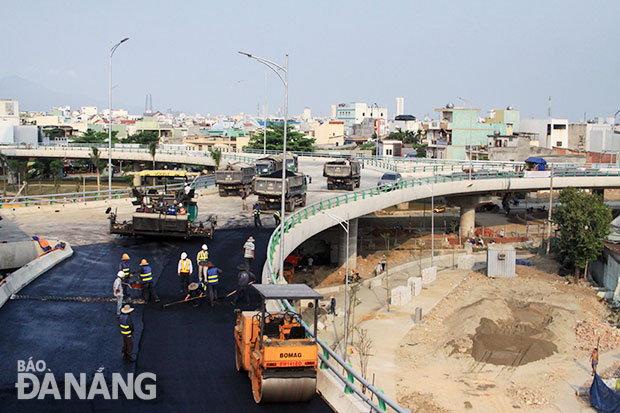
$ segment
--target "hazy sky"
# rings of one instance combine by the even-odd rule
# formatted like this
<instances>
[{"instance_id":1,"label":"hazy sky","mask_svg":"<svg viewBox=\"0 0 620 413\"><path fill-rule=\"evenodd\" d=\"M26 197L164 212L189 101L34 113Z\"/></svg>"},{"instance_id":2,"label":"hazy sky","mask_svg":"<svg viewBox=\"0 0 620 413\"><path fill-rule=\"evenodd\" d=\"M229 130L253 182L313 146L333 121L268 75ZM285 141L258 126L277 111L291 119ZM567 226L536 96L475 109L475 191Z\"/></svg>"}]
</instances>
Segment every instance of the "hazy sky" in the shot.
<instances>
[{"instance_id":1,"label":"hazy sky","mask_svg":"<svg viewBox=\"0 0 620 413\"><path fill-rule=\"evenodd\" d=\"M3 28L0 77L19 76L66 94L81 94L107 103L108 79L107 75L109 42L131 37L114 55L115 101L142 111L147 91L152 94L154 109L164 111L170 108L188 113L257 113L257 105L264 103L264 66L236 53L242 49L283 64L286 52L290 57L290 113L299 113L308 105L314 114L329 115L331 104L358 101L387 106L393 115L396 96L405 97L405 111L419 117L436 114L432 110L449 102L466 107L459 95L483 110L511 105L520 110L523 118L546 116L548 96L553 96L553 116L575 121L597 115L612 116L620 106L620 2L616 1L381 1L112 1L25 1L2 2L0 20ZM283 104L283 87L274 74L268 73L268 108L272 114Z\"/></svg>"}]
</instances>

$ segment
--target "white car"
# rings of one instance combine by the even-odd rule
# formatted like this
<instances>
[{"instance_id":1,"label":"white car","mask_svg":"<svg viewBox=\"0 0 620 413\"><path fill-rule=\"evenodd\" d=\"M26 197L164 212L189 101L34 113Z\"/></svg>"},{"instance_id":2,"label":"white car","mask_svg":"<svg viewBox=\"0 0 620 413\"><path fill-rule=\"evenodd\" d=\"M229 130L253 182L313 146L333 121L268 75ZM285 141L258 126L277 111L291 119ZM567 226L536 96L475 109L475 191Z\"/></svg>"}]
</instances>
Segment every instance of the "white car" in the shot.
<instances>
[{"instance_id":1,"label":"white car","mask_svg":"<svg viewBox=\"0 0 620 413\"><path fill-rule=\"evenodd\" d=\"M401 174L396 172L388 172L383 175L378 182L378 186L384 185L387 184L394 184L402 180L403 179Z\"/></svg>"}]
</instances>

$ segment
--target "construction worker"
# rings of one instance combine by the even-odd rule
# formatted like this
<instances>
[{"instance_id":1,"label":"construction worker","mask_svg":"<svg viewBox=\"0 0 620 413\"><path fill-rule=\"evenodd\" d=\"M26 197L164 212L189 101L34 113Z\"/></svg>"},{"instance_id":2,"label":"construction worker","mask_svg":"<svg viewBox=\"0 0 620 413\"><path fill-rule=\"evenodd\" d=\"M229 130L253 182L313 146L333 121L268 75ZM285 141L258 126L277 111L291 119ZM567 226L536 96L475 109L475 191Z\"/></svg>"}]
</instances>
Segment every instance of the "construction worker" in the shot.
<instances>
[{"instance_id":1,"label":"construction worker","mask_svg":"<svg viewBox=\"0 0 620 413\"><path fill-rule=\"evenodd\" d=\"M135 362L135 360L132 356L133 350L133 340L132 336L134 328L130 313L135 309L128 305L125 305L121 310L121 314L119 318L120 329L123 340L122 355L123 359L127 361Z\"/></svg>"},{"instance_id":2,"label":"construction worker","mask_svg":"<svg viewBox=\"0 0 620 413\"><path fill-rule=\"evenodd\" d=\"M253 209L254 223L255 227L262 227L261 218L260 219L261 213L260 205L257 203L255 203L253 207Z\"/></svg>"},{"instance_id":3,"label":"construction worker","mask_svg":"<svg viewBox=\"0 0 620 413\"><path fill-rule=\"evenodd\" d=\"M382 271L384 272L387 264L387 259L385 255L382 255L380 262Z\"/></svg>"},{"instance_id":4,"label":"construction worker","mask_svg":"<svg viewBox=\"0 0 620 413\"><path fill-rule=\"evenodd\" d=\"M208 252L208 248L206 244L203 244L200 250L197 255L198 273L198 281L202 282L204 276L204 282L208 281L207 280L207 264L209 255Z\"/></svg>"},{"instance_id":5,"label":"construction worker","mask_svg":"<svg viewBox=\"0 0 620 413\"><path fill-rule=\"evenodd\" d=\"M251 235L247 240L243 247L243 251L245 262L247 266L247 267L250 271L252 267L252 263L255 255L255 246L254 242L255 240Z\"/></svg>"},{"instance_id":6,"label":"construction worker","mask_svg":"<svg viewBox=\"0 0 620 413\"><path fill-rule=\"evenodd\" d=\"M207 288L210 304L212 308L217 298L217 287L219 283L219 277L222 273L222 270L214 266L212 262L208 260L207 265Z\"/></svg>"},{"instance_id":7,"label":"construction worker","mask_svg":"<svg viewBox=\"0 0 620 413\"><path fill-rule=\"evenodd\" d=\"M331 295L330 296L330 307L329 314L336 315L336 300L333 294Z\"/></svg>"},{"instance_id":8,"label":"construction worker","mask_svg":"<svg viewBox=\"0 0 620 413\"><path fill-rule=\"evenodd\" d=\"M129 280L130 276L131 276L131 272L129 263L130 259L129 255L127 253L123 253L122 256L121 261L119 265L119 271L123 271L125 280ZM128 297L126 284L122 283L123 297Z\"/></svg>"},{"instance_id":9,"label":"construction worker","mask_svg":"<svg viewBox=\"0 0 620 413\"><path fill-rule=\"evenodd\" d=\"M182 203L180 204L179 205L179 215L186 215L187 213L187 212Z\"/></svg>"},{"instance_id":10,"label":"construction worker","mask_svg":"<svg viewBox=\"0 0 620 413\"><path fill-rule=\"evenodd\" d=\"M188 258L186 252L182 252L181 257L179 261L177 270L180 281L180 292L183 293L187 288L189 284L190 276L193 272L193 269L191 259Z\"/></svg>"},{"instance_id":11,"label":"construction worker","mask_svg":"<svg viewBox=\"0 0 620 413\"><path fill-rule=\"evenodd\" d=\"M201 282L196 283L194 282L188 285L188 293L185 299L202 297L206 296L207 287L205 283ZM201 303L199 299L194 299L196 300L192 300L192 307L199 307Z\"/></svg>"},{"instance_id":12,"label":"construction worker","mask_svg":"<svg viewBox=\"0 0 620 413\"><path fill-rule=\"evenodd\" d=\"M280 225L281 221L281 214L280 210L276 210L273 214L274 219L275 221L275 225L276 227Z\"/></svg>"},{"instance_id":13,"label":"construction worker","mask_svg":"<svg viewBox=\"0 0 620 413\"><path fill-rule=\"evenodd\" d=\"M241 270L238 274L238 284L237 291L231 303L232 305L236 305L237 301L243 296L245 298L246 306L250 306L250 299L249 294L248 287L251 283L256 281L256 277L250 270L247 264L243 264L238 267Z\"/></svg>"},{"instance_id":14,"label":"construction worker","mask_svg":"<svg viewBox=\"0 0 620 413\"><path fill-rule=\"evenodd\" d=\"M160 302L154 287L152 275L152 270L147 260L143 258L140 263L141 268L140 277L143 284L142 291L142 296L144 300L148 303L152 297L156 303Z\"/></svg>"},{"instance_id":15,"label":"construction worker","mask_svg":"<svg viewBox=\"0 0 620 413\"><path fill-rule=\"evenodd\" d=\"M123 286L123 280L126 274L122 271L118 271L117 276L113 284L113 292L114 296L117 300L117 306L116 315L118 319L121 313L120 312L123 302L124 295Z\"/></svg>"}]
</instances>

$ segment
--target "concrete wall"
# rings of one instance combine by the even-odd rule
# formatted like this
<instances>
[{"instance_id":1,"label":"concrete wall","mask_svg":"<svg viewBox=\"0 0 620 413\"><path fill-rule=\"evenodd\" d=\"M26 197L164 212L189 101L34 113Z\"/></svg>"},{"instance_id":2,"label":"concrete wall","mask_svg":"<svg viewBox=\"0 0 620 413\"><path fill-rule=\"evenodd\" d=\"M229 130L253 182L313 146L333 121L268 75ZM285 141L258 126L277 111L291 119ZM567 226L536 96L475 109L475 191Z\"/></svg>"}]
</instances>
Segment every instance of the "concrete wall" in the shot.
<instances>
[{"instance_id":1,"label":"concrete wall","mask_svg":"<svg viewBox=\"0 0 620 413\"><path fill-rule=\"evenodd\" d=\"M34 259L43 252L43 251L36 241L21 241L19 242L9 242L0 244L0 269L12 269L21 267Z\"/></svg>"},{"instance_id":2,"label":"concrete wall","mask_svg":"<svg viewBox=\"0 0 620 413\"><path fill-rule=\"evenodd\" d=\"M35 259L26 264L19 269L9 275L5 281L0 287L0 307L6 303L12 295L17 293L31 282L51 268L67 258L73 255L73 251L70 245L66 244L65 248L61 250L56 250ZM48 240L51 245L56 245L60 240Z\"/></svg>"}]
</instances>

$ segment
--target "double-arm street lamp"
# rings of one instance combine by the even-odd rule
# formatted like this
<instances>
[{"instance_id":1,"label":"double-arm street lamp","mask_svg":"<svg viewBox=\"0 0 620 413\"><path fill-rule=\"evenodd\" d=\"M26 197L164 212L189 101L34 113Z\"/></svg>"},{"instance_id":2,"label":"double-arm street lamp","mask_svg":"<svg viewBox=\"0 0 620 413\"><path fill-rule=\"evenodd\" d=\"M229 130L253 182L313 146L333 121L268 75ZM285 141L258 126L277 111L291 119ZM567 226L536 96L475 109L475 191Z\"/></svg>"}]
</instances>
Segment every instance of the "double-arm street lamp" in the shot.
<instances>
[{"instance_id":1,"label":"double-arm street lamp","mask_svg":"<svg viewBox=\"0 0 620 413\"><path fill-rule=\"evenodd\" d=\"M126 42L130 38L123 38L122 40L110 48L109 61L109 104L108 127L108 189L109 191L108 196L110 200L112 197L112 158L111 154L112 146L112 59L113 55L116 50L122 43Z\"/></svg>"},{"instance_id":2,"label":"double-arm street lamp","mask_svg":"<svg viewBox=\"0 0 620 413\"><path fill-rule=\"evenodd\" d=\"M282 178L281 205L281 213L279 251L280 253L279 262L279 278L283 280L284 254L284 235L285 213L286 178L287 166L286 155L287 133L288 101L288 54L286 54L284 67L274 62L251 54L246 52L239 51L239 53L257 61L269 67L278 77L284 85L285 89L284 112L284 118L283 122L284 126L283 147Z\"/></svg>"}]
</instances>

